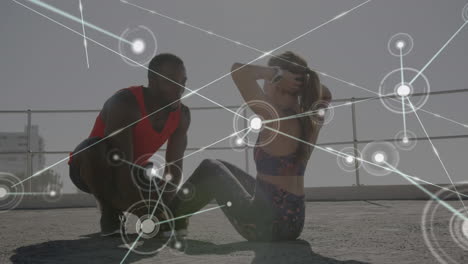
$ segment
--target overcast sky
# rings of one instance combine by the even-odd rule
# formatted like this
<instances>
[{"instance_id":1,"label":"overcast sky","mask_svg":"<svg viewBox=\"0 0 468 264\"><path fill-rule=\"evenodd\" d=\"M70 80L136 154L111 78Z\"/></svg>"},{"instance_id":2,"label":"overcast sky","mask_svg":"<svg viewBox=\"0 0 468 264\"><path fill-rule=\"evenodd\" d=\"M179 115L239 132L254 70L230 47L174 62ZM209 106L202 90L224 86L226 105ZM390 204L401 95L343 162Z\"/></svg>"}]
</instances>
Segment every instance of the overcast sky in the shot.
<instances>
[{"instance_id":1,"label":"overcast sky","mask_svg":"<svg viewBox=\"0 0 468 264\"><path fill-rule=\"evenodd\" d=\"M168 17L163 17L116 0L96 1L82 0L84 20L119 37L125 30L144 26L153 33L157 41L157 53L172 52L184 60L188 76L187 88L194 89L201 87L227 73L234 62L247 62L259 56L259 52L173 21L169 17L212 32L259 50L271 50L324 23L336 16L364 2L360 0L254 0L176 0L166 1L132 0L130 2ZM86 60L83 38L10 0L0 2L1 47L0 52L0 110L100 109L105 100L117 90L133 85L147 85L145 69L128 65L119 55L88 40L89 69ZM400 67L400 58L390 54L386 44L396 33L408 33L414 41L413 49L404 58L404 67L421 69L455 33L463 25L462 10L467 0L374 0L282 47L276 53L291 50L306 58L310 67L361 87L352 86L322 75L321 80L330 88L335 99L376 95L362 88L378 93L381 81L390 72ZM468 88L468 52L468 27L466 25L424 71L432 92ZM48 151L70 151L89 134L96 113L76 114L32 114L33 124L38 124ZM403 115L390 112L380 100L356 104L358 140L393 139L403 128ZM232 133L233 114L225 110L209 111L192 110L192 126L189 133L189 147L203 147ZM400 170L432 182L447 183L448 178L428 141L419 141L412 151L398 150L400 159L398 166ZM309 163L306 178L306 186L349 186L355 183L355 172L346 172L339 167L336 156L316 149ZM433 141L454 182L466 179L468 138ZM467 110L468 93L430 96L421 108L463 124L468 123ZM352 140L351 107L335 108L333 120L323 128L319 139L320 143ZM242 99L228 75L199 92L222 105L241 105ZM468 134L468 128L419 110L419 116L430 136L459 135ZM243 153L228 150L200 152L185 159L184 176L188 177L203 158L219 157L245 167ZM22 131L26 122L25 114L0 114L0 131ZM360 168L361 183L368 185L383 184L408 184L396 174L379 177L370 175L365 168ZM25 0L18 1L81 33L83 25ZM106 47L119 52L119 39L86 26L86 35ZM79 0L44 0L44 2L80 18ZM425 134L414 114L410 112L406 117L407 129L424 138ZM194 95L182 101L190 107L216 106L211 102ZM68 179L66 163L54 168L64 176L66 193L74 190ZM66 156L55 154L46 156L47 166ZM143 31L139 36L147 40L147 48L155 46ZM255 168L250 154L250 172L255 175ZM215 146L229 146L229 141L224 141ZM332 146L339 151L350 146ZM421 86L425 86L421 78L414 84ZM266 65L266 58L255 63Z\"/></svg>"}]
</instances>

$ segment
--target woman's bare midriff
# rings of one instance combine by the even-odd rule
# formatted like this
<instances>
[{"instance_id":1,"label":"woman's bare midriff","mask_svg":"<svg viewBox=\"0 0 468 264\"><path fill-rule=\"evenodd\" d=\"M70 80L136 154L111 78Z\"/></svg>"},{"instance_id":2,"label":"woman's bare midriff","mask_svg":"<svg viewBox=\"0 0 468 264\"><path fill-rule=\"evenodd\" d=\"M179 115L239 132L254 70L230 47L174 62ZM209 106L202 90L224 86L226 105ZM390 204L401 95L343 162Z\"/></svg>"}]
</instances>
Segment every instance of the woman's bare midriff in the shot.
<instances>
[{"instance_id":1,"label":"woman's bare midriff","mask_svg":"<svg viewBox=\"0 0 468 264\"><path fill-rule=\"evenodd\" d=\"M304 176L278 176L266 175L261 173L257 173L257 179L259 179L278 186L278 187L296 195L303 195L304 193Z\"/></svg>"}]
</instances>

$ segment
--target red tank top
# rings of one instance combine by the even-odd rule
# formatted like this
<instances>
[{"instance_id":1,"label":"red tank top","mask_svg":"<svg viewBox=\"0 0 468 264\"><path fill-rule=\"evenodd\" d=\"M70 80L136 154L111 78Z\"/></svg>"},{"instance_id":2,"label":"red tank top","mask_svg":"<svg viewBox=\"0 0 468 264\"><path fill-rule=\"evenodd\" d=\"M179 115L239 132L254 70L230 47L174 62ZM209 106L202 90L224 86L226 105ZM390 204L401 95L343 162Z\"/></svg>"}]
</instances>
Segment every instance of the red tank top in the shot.
<instances>
[{"instance_id":1,"label":"red tank top","mask_svg":"<svg viewBox=\"0 0 468 264\"><path fill-rule=\"evenodd\" d=\"M170 112L162 131L158 132L154 130L150 122L149 118L145 118L137 123L131 128L133 133L133 152L134 162L140 166L144 166L151 155L147 155L147 158L139 158L146 154L153 154L165 143L178 127L181 113L181 109L180 105L176 111ZM136 99L138 104L140 113L142 118L148 115L145 107L143 93L143 86L133 86L128 88L123 88L132 92ZM97 117L89 137L99 137L103 138L104 136L105 125L101 117L101 113ZM71 158L69 162L70 164Z\"/></svg>"}]
</instances>

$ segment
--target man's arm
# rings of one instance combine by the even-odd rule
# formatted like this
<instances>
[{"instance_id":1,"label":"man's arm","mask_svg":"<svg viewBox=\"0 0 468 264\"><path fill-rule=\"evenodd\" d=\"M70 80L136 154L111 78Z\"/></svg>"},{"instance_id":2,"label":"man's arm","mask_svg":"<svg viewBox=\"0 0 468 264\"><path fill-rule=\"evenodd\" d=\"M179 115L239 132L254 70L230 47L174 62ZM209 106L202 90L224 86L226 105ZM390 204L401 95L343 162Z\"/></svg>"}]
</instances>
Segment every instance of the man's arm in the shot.
<instances>
[{"instance_id":1,"label":"man's arm","mask_svg":"<svg viewBox=\"0 0 468 264\"><path fill-rule=\"evenodd\" d=\"M184 155L187 145L187 134L191 121L191 117L189 108L182 104L181 107L181 118L179 126L171 136L168 141L166 153L166 166L164 171L164 175L170 174L174 178L170 182L178 186L181 180L181 175L183 167L183 159ZM168 186L173 191L164 193L163 197L165 201L170 201L174 197L176 190L172 186Z\"/></svg>"}]
</instances>

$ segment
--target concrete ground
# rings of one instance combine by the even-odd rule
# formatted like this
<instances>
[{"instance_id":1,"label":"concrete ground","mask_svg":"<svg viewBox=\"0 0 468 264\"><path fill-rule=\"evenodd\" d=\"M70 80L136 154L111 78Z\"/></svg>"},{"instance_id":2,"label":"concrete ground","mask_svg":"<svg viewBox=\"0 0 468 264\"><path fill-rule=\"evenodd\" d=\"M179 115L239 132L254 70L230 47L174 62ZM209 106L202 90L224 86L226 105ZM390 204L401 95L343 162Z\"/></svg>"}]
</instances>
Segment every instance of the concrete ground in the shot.
<instances>
[{"instance_id":1,"label":"concrete ground","mask_svg":"<svg viewBox=\"0 0 468 264\"><path fill-rule=\"evenodd\" d=\"M231 226L220 210L209 211L192 217L184 253L167 246L157 254L143 255L132 253L126 258L125 263L205 263L318 263L439 263L431 253L424 241L421 228L421 217L426 201L356 201L354 202L308 202L304 230L299 240L290 242L272 243L246 242ZM98 214L96 208L76 208L72 209L18 210L0 213L0 263L120 263L127 252L120 237L102 238L98 236ZM441 239L440 244L458 263L468 263L468 252L463 252L453 241L448 230ZM434 226L443 229L448 227L442 224ZM151 246L152 240L145 244Z\"/></svg>"}]
</instances>

